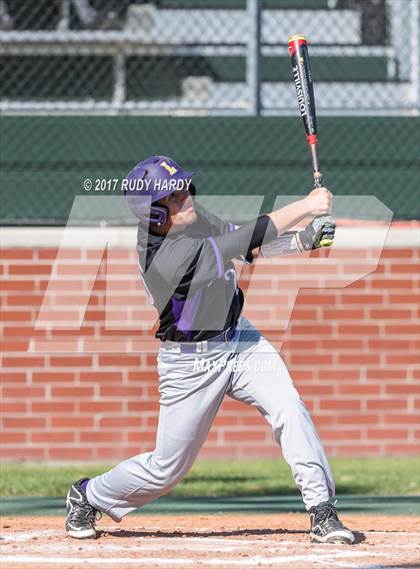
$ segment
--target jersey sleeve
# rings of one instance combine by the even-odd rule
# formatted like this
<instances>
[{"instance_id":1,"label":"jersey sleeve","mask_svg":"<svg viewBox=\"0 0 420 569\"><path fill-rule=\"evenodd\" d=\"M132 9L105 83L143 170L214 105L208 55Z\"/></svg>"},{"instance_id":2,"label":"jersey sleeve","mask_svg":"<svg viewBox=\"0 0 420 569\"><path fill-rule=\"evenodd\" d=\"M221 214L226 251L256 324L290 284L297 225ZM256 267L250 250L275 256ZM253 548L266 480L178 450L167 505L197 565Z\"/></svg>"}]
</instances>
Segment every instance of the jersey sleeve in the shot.
<instances>
[{"instance_id":1,"label":"jersey sleeve","mask_svg":"<svg viewBox=\"0 0 420 569\"><path fill-rule=\"evenodd\" d=\"M251 264L254 259L252 254L252 250L260 245L255 245L256 240L252 238L251 234L247 237L253 223L258 231L258 224L265 221L260 218L248 224L240 226L229 221L225 221L207 211L202 205L196 203L196 210L199 215L199 219L196 225L199 233L202 234L203 225L207 223L207 232L213 237L218 237L225 234L235 232L245 226L245 229L235 236L223 241L222 248L224 243L230 249L229 244L235 245L236 237L240 239L248 238L249 247L233 257L247 264ZM268 228L267 236L271 233L273 233L272 237L273 239L277 236ZM223 258L229 258L229 251ZM261 216L263 219L269 216Z\"/></svg>"},{"instance_id":2,"label":"jersey sleeve","mask_svg":"<svg viewBox=\"0 0 420 569\"><path fill-rule=\"evenodd\" d=\"M271 241L277 237L277 229L269 216L264 215L251 222L243 225L223 235L212 238L212 243L214 243L215 249L218 249L221 257L224 261L242 257L249 262L252 258L252 251L253 249Z\"/></svg>"},{"instance_id":3,"label":"jersey sleeve","mask_svg":"<svg viewBox=\"0 0 420 569\"><path fill-rule=\"evenodd\" d=\"M208 284L224 275L225 265L233 259L242 256L246 257L248 251L260 246L265 242L273 239L278 235L274 225L268 216L263 216L254 221L221 235L196 238L184 235L179 238L175 235L167 237L153 259L154 268L168 284L172 286L174 290L180 287L190 287L194 290Z\"/></svg>"}]
</instances>

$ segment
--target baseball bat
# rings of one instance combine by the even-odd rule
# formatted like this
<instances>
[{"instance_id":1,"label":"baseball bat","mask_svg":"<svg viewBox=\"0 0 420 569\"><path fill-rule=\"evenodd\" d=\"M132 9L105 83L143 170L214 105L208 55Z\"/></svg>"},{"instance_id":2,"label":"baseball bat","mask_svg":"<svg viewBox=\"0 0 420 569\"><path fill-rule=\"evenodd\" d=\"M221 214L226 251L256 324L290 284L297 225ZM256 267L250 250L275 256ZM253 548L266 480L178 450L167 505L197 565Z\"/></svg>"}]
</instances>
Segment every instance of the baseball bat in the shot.
<instances>
[{"instance_id":1,"label":"baseball bat","mask_svg":"<svg viewBox=\"0 0 420 569\"><path fill-rule=\"evenodd\" d=\"M310 148L312 161L314 182L314 187L322 187L322 176L319 165L317 124L314 92L310 66L309 56L307 42L304 36L300 35L293 35L288 38L288 46L292 65L293 77L296 89L299 110L304 124L307 141ZM331 246L332 240L327 234L321 236L320 246Z\"/></svg>"}]
</instances>

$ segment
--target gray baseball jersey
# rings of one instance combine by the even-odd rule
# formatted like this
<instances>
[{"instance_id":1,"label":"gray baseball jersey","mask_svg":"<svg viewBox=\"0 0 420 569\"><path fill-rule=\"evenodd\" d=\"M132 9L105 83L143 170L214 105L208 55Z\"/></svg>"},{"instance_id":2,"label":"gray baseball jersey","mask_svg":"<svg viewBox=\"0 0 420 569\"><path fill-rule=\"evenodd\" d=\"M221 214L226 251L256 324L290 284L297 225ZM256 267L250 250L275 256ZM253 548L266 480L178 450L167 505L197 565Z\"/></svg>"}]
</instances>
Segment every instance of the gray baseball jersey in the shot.
<instances>
[{"instance_id":1,"label":"gray baseball jersey","mask_svg":"<svg viewBox=\"0 0 420 569\"><path fill-rule=\"evenodd\" d=\"M196 203L197 221L183 231L163 236L149 231L139 224L138 233L138 250L140 267L144 284L149 292L150 297L160 316L160 324L156 335L160 340L183 341L200 341L209 339L224 331L235 327L243 306L243 293L237 286L235 269L231 259L237 257L247 262L252 262L251 250L276 237L276 229L268 216L262 216L252 222L238 228L232 223L224 222Z\"/></svg>"}]
</instances>

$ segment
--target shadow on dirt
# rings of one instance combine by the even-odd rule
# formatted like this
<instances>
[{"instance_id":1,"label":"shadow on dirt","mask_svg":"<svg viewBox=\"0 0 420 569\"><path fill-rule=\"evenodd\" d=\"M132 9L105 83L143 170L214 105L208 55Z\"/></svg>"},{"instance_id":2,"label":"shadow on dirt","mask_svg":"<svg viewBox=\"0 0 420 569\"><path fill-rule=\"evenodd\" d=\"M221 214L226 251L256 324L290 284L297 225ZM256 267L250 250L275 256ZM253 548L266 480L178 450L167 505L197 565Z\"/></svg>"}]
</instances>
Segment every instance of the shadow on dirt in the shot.
<instances>
[{"instance_id":1,"label":"shadow on dirt","mask_svg":"<svg viewBox=\"0 0 420 569\"><path fill-rule=\"evenodd\" d=\"M120 530L102 531L99 536L110 536L120 538L149 538L153 537L160 538L207 538L224 537L247 536L291 535L309 535L309 530L299 530L279 528L280 529L269 529L265 528L253 529L245 529L212 531L205 532L187 531L167 531L127 530ZM362 543L366 538L362 532L355 532L355 544Z\"/></svg>"}]
</instances>

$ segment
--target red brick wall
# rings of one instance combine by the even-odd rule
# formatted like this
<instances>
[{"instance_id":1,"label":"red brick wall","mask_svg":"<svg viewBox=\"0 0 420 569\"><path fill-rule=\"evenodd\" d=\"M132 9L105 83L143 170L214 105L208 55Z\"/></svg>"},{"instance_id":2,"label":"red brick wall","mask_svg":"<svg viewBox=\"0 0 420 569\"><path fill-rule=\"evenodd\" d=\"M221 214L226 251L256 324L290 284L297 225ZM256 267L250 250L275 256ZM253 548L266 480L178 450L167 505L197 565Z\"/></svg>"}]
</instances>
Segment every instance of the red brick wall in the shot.
<instances>
[{"instance_id":1,"label":"red brick wall","mask_svg":"<svg viewBox=\"0 0 420 569\"><path fill-rule=\"evenodd\" d=\"M116 460L153 448L157 421L158 399L155 359L156 345L144 344L142 340L150 340L150 330L139 330L138 323L154 313L150 307L144 308L145 295L138 278L135 251L122 248L107 252L113 260L106 269L106 255L97 276L94 260L98 252L68 248L62 252L59 272L62 276L54 300L56 307L50 315L55 321L54 329L33 329L58 249L13 247L1 250L1 322L2 372L1 395L2 438L1 455L4 460ZM246 315L279 346L298 388L311 412L330 455L362 455L415 454L419 449L418 323L418 248L383 250L377 271L345 288L311 289L300 290L287 331L281 331L286 324L288 303L293 304L293 287L304 278L310 284L323 279L340 287L339 276L355 273L360 266L366 267L377 252L370 250L343 250L335 266L322 270L319 265L302 268L297 259L263 261L255 270L248 294ZM256 410L227 399L218 415L201 456L275 456L278 452L269 428ZM107 322L123 321L119 330L105 330L105 272L112 281L112 294L108 298ZM89 296L89 303L81 329L66 330L64 322L73 322ZM244 287L250 276L242 274ZM95 284L90 295L89 278ZM146 345L151 353L140 353ZM138 319L127 326L125 320Z\"/></svg>"}]
</instances>

